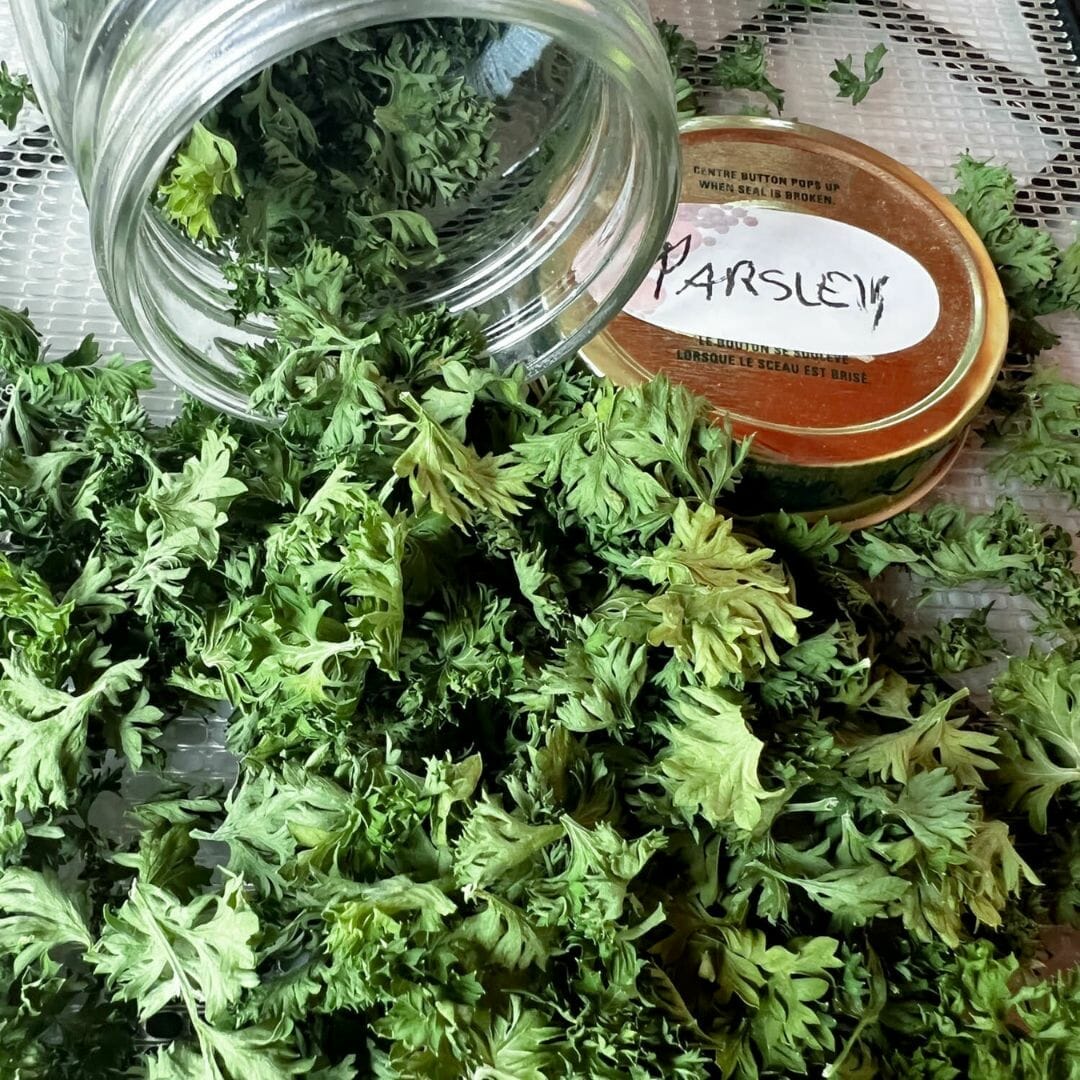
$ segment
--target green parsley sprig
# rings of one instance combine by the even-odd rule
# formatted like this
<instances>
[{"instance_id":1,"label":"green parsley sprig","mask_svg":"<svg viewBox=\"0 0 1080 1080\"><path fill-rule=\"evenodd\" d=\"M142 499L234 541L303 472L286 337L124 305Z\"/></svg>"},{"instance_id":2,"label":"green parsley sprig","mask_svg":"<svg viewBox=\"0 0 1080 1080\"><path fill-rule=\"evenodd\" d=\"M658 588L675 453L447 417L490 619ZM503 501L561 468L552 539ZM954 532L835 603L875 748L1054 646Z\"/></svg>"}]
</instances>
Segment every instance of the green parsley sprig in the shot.
<instances>
[{"instance_id":1,"label":"green parsley sprig","mask_svg":"<svg viewBox=\"0 0 1080 1080\"><path fill-rule=\"evenodd\" d=\"M782 114L784 105L784 92L770 81L767 71L767 56L764 39L757 37L743 37L730 46L723 47L717 55L711 78L713 85L724 90L742 90L762 94L778 114Z\"/></svg>"},{"instance_id":2,"label":"green parsley sprig","mask_svg":"<svg viewBox=\"0 0 1080 1080\"><path fill-rule=\"evenodd\" d=\"M14 129L26 105L37 106L37 98L29 79L25 74L11 72L6 62L0 60L0 121L10 130Z\"/></svg>"},{"instance_id":3,"label":"green parsley sprig","mask_svg":"<svg viewBox=\"0 0 1080 1080\"><path fill-rule=\"evenodd\" d=\"M830 77L838 86L838 98L850 98L853 106L857 106L864 101L872 89L884 77L886 70L882 63L889 50L882 42L863 56L862 75L856 73L853 67L854 62L851 54L844 58L835 60L835 69L830 73Z\"/></svg>"}]
</instances>

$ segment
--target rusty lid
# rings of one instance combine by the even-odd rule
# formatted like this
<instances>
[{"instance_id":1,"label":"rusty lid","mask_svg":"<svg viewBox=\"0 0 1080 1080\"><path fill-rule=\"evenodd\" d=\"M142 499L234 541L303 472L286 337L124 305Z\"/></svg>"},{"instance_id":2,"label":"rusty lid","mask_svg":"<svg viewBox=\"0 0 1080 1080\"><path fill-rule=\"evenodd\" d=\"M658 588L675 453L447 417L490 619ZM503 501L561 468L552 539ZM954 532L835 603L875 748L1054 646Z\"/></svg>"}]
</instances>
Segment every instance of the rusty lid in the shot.
<instances>
[{"instance_id":1,"label":"rusty lid","mask_svg":"<svg viewBox=\"0 0 1080 1080\"><path fill-rule=\"evenodd\" d=\"M958 438L990 393L1004 356L1008 332L1008 310L993 263L971 226L946 198L904 166L852 138L804 125L755 118L727 117L692 121L682 129L683 183L678 216L662 253L631 303L583 354L595 369L621 383L663 374L706 396L729 417L737 435L755 435L754 454L763 461L820 469L893 461Z\"/></svg>"}]
</instances>

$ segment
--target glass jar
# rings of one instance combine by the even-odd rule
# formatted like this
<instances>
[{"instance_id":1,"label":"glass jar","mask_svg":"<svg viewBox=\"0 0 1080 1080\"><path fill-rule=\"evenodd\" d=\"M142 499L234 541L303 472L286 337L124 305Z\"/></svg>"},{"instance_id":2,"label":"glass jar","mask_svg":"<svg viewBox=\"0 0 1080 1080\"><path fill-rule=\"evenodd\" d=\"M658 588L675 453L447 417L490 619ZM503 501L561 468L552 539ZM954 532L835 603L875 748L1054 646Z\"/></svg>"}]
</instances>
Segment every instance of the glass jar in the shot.
<instances>
[{"instance_id":1,"label":"glass jar","mask_svg":"<svg viewBox=\"0 0 1080 1080\"><path fill-rule=\"evenodd\" d=\"M152 197L177 148L209 109L246 81L294 52L359 29L406 20L466 17L498 23L504 29L465 78L482 81L495 102L500 168L465 204L444 209L437 226L446 260L427 281L411 283L407 305L447 304L454 311L474 310L484 318L492 355L539 373L572 354L620 310L647 271L671 224L678 185L677 125L670 70L643 0L259 0L12 0L32 80L64 153L75 168L89 209L95 256L103 283L121 322L169 380L218 407L244 416L250 406L230 356L237 341L266 335L266 323L235 321L219 257L190 241L166 221Z\"/></svg>"}]
</instances>

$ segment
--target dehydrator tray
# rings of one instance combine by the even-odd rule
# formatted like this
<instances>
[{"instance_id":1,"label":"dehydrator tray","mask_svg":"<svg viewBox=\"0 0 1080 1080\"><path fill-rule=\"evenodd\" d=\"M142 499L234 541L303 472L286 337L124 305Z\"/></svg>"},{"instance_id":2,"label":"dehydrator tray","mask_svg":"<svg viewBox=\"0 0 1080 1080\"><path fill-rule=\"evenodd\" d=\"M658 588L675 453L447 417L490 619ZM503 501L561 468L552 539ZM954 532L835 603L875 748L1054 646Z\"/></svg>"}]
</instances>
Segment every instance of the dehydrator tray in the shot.
<instances>
[{"instance_id":1,"label":"dehydrator tray","mask_svg":"<svg viewBox=\"0 0 1080 1080\"><path fill-rule=\"evenodd\" d=\"M652 0L655 15L677 25L698 44L706 58L721 44L747 32L767 37L771 79L786 91L785 116L833 129L859 139L910 165L944 191L952 186L952 165L963 151L1007 165L1019 179L1023 212L1068 243L1080 223L1080 72L1076 13L1070 0L874 0L832 3L822 10L764 0ZM134 348L113 315L94 272L85 211L74 175L62 158L41 114L27 109L14 132L0 132L0 305L29 308L47 340L68 348L92 331L107 350L133 354ZM1014 496L1031 512L1080 532L1080 517L1063 498L1041 491L999 485L987 471L988 452L972 445L932 499L952 499L976 510L990 509L1003 492ZM838 56L859 55L880 42L888 46L887 74L858 109L837 98L828 74ZM938 593L916 609L901 588L891 598L916 625L982 606L992 594L974 588ZM997 595L989 624L1016 651L1025 651L1031 635L1028 612L1021 600ZM1060 319L1061 346L1042 361L1080 380L1080 318ZM182 768L192 764L204 746L216 744L219 733L198 722L172 731ZM0 0L0 56L18 71L22 64L8 0ZM165 421L175 409L178 393L164 382L147 399L153 417ZM742 103L705 97L707 104L730 109Z\"/></svg>"}]
</instances>

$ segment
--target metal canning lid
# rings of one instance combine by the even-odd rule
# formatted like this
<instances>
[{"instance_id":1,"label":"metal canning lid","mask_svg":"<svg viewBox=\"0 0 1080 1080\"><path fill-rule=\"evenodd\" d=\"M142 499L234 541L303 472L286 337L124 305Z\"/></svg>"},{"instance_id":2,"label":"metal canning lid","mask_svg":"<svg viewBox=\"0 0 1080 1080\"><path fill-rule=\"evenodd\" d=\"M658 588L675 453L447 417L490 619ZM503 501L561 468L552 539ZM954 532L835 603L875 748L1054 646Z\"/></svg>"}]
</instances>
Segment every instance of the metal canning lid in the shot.
<instances>
[{"instance_id":1,"label":"metal canning lid","mask_svg":"<svg viewBox=\"0 0 1080 1080\"><path fill-rule=\"evenodd\" d=\"M897 511L943 476L1000 372L1008 337L1008 309L993 263L971 226L946 198L906 167L856 140L805 125L756 118L726 117L691 121L682 129L683 183L676 222L648 277L623 311L583 353L593 368L622 384L662 374L709 398L739 436L754 435L751 482L742 486L749 513L782 509L868 523Z\"/></svg>"}]
</instances>

